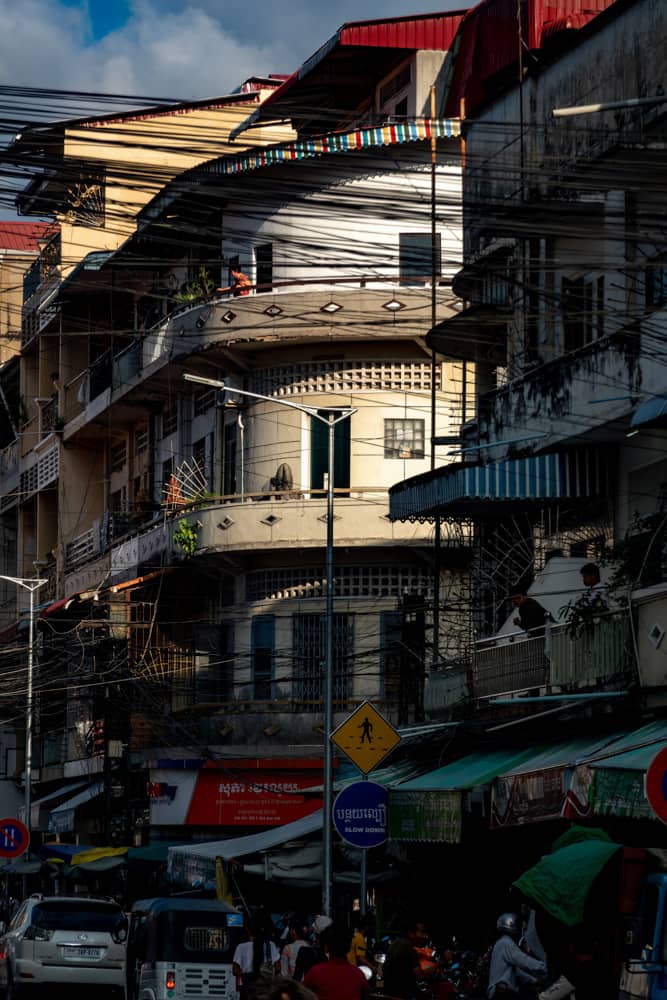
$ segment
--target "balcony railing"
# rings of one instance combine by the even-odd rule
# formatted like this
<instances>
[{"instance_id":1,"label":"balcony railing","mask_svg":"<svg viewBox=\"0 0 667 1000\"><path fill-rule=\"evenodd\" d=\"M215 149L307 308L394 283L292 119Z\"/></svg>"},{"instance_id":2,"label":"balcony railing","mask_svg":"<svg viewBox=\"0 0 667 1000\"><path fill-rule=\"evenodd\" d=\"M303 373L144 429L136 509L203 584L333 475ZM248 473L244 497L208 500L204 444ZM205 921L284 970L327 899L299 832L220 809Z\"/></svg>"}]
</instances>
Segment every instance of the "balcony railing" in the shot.
<instances>
[{"instance_id":1,"label":"balcony railing","mask_svg":"<svg viewBox=\"0 0 667 1000\"><path fill-rule=\"evenodd\" d=\"M609 612L598 619L578 635L571 634L566 625L553 626L548 637L527 638L522 635L515 638L507 637L479 642L473 655L471 681L473 697L481 699L499 695L508 695L534 689L576 690L593 688L626 680L632 669L632 660L629 641L629 620L626 612Z\"/></svg>"}]
</instances>

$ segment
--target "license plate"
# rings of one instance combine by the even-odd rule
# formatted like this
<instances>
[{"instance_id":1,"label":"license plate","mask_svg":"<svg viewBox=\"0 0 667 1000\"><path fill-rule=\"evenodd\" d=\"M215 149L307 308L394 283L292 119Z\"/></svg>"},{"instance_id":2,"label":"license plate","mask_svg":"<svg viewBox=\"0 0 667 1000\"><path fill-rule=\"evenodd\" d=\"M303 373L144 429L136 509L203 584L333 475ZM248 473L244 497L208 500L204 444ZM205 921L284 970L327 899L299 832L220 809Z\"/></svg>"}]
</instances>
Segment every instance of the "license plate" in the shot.
<instances>
[{"instance_id":1,"label":"license plate","mask_svg":"<svg viewBox=\"0 0 667 1000\"><path fill-rule=\"evenodd\" d=\"M101 956L101 949L93 947L64 947L64 958L87 959L99 959Z\"/></svg>"}]
</instances>

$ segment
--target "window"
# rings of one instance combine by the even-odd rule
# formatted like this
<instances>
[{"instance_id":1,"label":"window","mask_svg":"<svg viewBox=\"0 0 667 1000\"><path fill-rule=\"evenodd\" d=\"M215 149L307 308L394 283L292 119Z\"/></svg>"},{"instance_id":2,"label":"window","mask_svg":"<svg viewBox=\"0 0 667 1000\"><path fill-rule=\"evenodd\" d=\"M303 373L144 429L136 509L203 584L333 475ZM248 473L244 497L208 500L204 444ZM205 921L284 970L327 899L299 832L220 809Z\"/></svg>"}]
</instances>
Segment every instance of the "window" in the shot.
<instances>
[{"instance_id":1,"label":"window","mask_svg":"<svg viewBox=\"0 0 667 1000\"><path fill-rule=\"evenodd\" d=\"M164 407L162 418L162 436L166 437L176 432L178 425L178 406L177 401Z\"/></svg>"},{"instance_id":2,"label":"window","mask_svg":"<svg viewBox=\"0 0 667 1000\"><path fill-rule=\"evenodd\" d=\"M253 700L268 701L272 699L272 685L274 665L275 639L275 619L273 615L262 615L252 618L251 635L251 655L253 694Z\"/></svg>"},{"instance_id":3,"label":"window","mask_svg":"<svg viewBox=\"0 0 667 1000\"><path fill-rule=\"evenodd\" d=\"M257 291L262 292L271 291L273 279L273 248L271 243L267 243L259 246L255 249L256 277Z\"/></svg>"},{"instance_id":4,"label":"window","mask_svg":"<svg viewBox=\"0 0 667 1000\"><path fill-rule=\"evenodd\" d=\"M402 617L399 611L383 611L380 616L380 677L381 693L387 701L398 703L400 690L402 655L401 651Z\"/></svg>"},{"instance_id":5,"label":"window","mask_svg":"<svg viewBox=\"0 0 667 1000\"><path fill-rule=\"evenodd\" d=\"M315 613L293 615L293 641L292 645L294 684L294 696L305 710L312 709L312 704L322 702L324 693L324 663L326 647L326 619L324 615ZM347 701L349 683L348 676L354 641L354 616L350 614L334 614L334 701Z\"/></svg>"},{"instance_id":6,"label":"window","mask_svg":"<svg viewBox=\"0 0 667 1000\"><path fill-rule=\"evenodd\" d=\"M408 113L408 98L406 97L396 103L394 110L394 116L397 118L403 118L407 117Z\"/></svg>"},{"instance_id":7,"label":"window","mask_svg":"<svg viewBox=\"0 0 667 1000\"><path fill-rule=\"evenodd\" d=\"M209 464L207 460L207 447L206 436L194 442L192 451L193 465L200 471L201 476L195 476L195 486L199 487L202 477L206 484L205 488L208 489L210 481L210 474Z\"/></svg>"},{"instance_id":8,"label":"window","mask_svg":"<svg viewBox=\"0 0 667 1000\"><path fill-rule=\"evenodd\" d=\"M147 451L148 447L149 438L147 425L143 425L135 430L135 454L139 455Z\"/></svg>"},{"instance_id":9,"label":"window","mask_svg":"<svg viewBox=\"0 0 667 1000\"><path fill-rule=\"evenodd\" d=\"M199 416L204 415L215 403L217 390L214 388L208 389L197 390L193 393L194 401L194 415Z\"/></svg>"},{"instance_id":10,"label":"window","mask_svg":"<svg viewBox=\"0 0 667 1000\"><path fill-rule=\"evenodd\" d=\"M126 463L127 459L127 442L125 440L111 445L110 454L110 466L112 472L117 472L122 470Z\"/></svg>"},{"instance_id":11,"label":"window","mask_svg":"<svg viewBox=\"0 0 667 1000\"><path fill-rule=\"evenodd\" d=\"M667 261L661 258L658 258L647 265L645 273L646 291L646 304L650 307L663 307L667 305Z\"/></svg>"},{"instance_id":12,"label":"window","mask_svg":"<svg viewBox=\"0 0 667 1000\"><path fill-rule=\"evenodd\" d=\"M195 626L194 637L195 653L194 704L216 704L229 700L233 666L233 625L226 623L221 625L200 623Z\"/></svg>"},{"instance_id":13,"label":"window","mask_svg":"<svg viewBox=\"0 0 667 1000\"><path fill-rule=\"evenodd\" d=\"M227 423L224 428L223 480L223 495L228 496L232 496L237 493L236 470L237 438L237 429L235 423Z\"/></svg>"},{"instance_id":14,"label":"window","mask_svg":"<svg viewBox=\"0 0 667 1000\"><path fill-rule=\"evenodd\" d=\"M313 418L311 422L311 489L325 489L325 477L328 472L328 427L320 420ZM334 487L340 489L348 488L350 484L350 417L336 424L334 428ZM327 411L319 411L322 415L326 415Z\"/></svg>"},{"instance_id":15,"label":"window","mask_svg":"<svg viewBox=\"0 0 667 1000\"><path fill-rule=\"evenodd\" d=\"M424 437L424 421L419 419L384 419L384 457L391 459L423 459L425 454Z\"/></svg>"},{"instance_id":16,"label":"window","mask_svg":"<svg viewBox=\"0 0 667 1000\"><path fill-rule=\"evenodd\" d=\"M596 278L581 277L573 278L562 277L561 300L562 309L565 353L582 348L604 334L604 276Z\"/></svg>"},{"instance_id":17,"label":"window","mask_svg":"<svg viewBox=\"0 0 667 1000\"><path fill-rule=\"evenodd\" d=\"M399 233L399 277L402 285L411 285L430 282L434 271L437 279L441 272L441 256L440 235L436 233L435 244L435 263L433 259L431 233Z\"/></svg>"}]
</instances>

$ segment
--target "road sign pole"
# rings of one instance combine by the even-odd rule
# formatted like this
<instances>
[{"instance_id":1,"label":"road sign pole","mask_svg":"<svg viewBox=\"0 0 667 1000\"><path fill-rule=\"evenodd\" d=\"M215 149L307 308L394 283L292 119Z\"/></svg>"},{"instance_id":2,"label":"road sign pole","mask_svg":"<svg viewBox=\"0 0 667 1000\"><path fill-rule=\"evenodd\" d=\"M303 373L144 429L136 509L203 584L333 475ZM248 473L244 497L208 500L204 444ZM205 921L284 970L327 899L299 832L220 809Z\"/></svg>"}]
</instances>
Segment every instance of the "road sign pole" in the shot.
<instances>
[{"instance_id":1,"label":"road sign pole","mask_svg":"<svg viewBox=\"0 0 667 1000\"><path fill-rule=\"evenodd\" d=\"M367 891L367 849L363 848L361 852L360 881L360 912L363 917L366 913L367 909L366 903Z\"/></svg>"}]
</instances>

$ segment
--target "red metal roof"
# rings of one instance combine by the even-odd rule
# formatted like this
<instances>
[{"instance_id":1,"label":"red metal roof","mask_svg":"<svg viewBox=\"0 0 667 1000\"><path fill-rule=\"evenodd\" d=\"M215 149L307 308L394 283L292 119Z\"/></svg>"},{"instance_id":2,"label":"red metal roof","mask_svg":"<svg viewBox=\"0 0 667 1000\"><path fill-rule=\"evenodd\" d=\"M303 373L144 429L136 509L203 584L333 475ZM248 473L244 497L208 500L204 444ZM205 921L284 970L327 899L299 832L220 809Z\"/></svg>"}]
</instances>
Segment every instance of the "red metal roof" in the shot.
<instances>
[{"instance_id":1,"label":"red metal roof","mask_svg":"<svg viewBox=\"0 0 667 1000\"><path fill-rule=\"evenodd\" d=\"M0 251L11 251L39 253L39 241L47 238L52 227L50 223L40 223L25 221L0 221Z\"/></svg>"},{"instance_id":2,"label":"red metal roof","mask_svg":"<svg viewBox=\"0 0 667 1000\"><path fill-rule=\"evenodd\" d=\"M507 72L517 61L517 0L483 0L465 16L460 28L458 52L444 113L445 117L459 115L461 98L465 100L465 112L468 116L493 93L503 71ZM527 0L525 9L524 38L528 49L537 50L553 39L559 30L570 30L582 27L597 15L611 6L617 0Z\"/></svg>"},{"instance_id":3,"label":"red metal roof","mask_svg":"<svg viewBox=\"0 0 667 1000\"><path fill-rule=\"evenodd\" d=\"M321 102L321 86L326 87L334 107L342 113L354 107L368 94L364 92L366 73L371 87L375 81L383 60L388 64L403 54L422 49L444 51L449 50L468 8L462 5L461 10L437 14L430 14L346 23L290 76L282 86L269 95L254 117L256 121L279 115L290 118L296 109L309 104L310 100ZM372 50L365 56L362 49Z\"/></svg>"}]
</instances>

